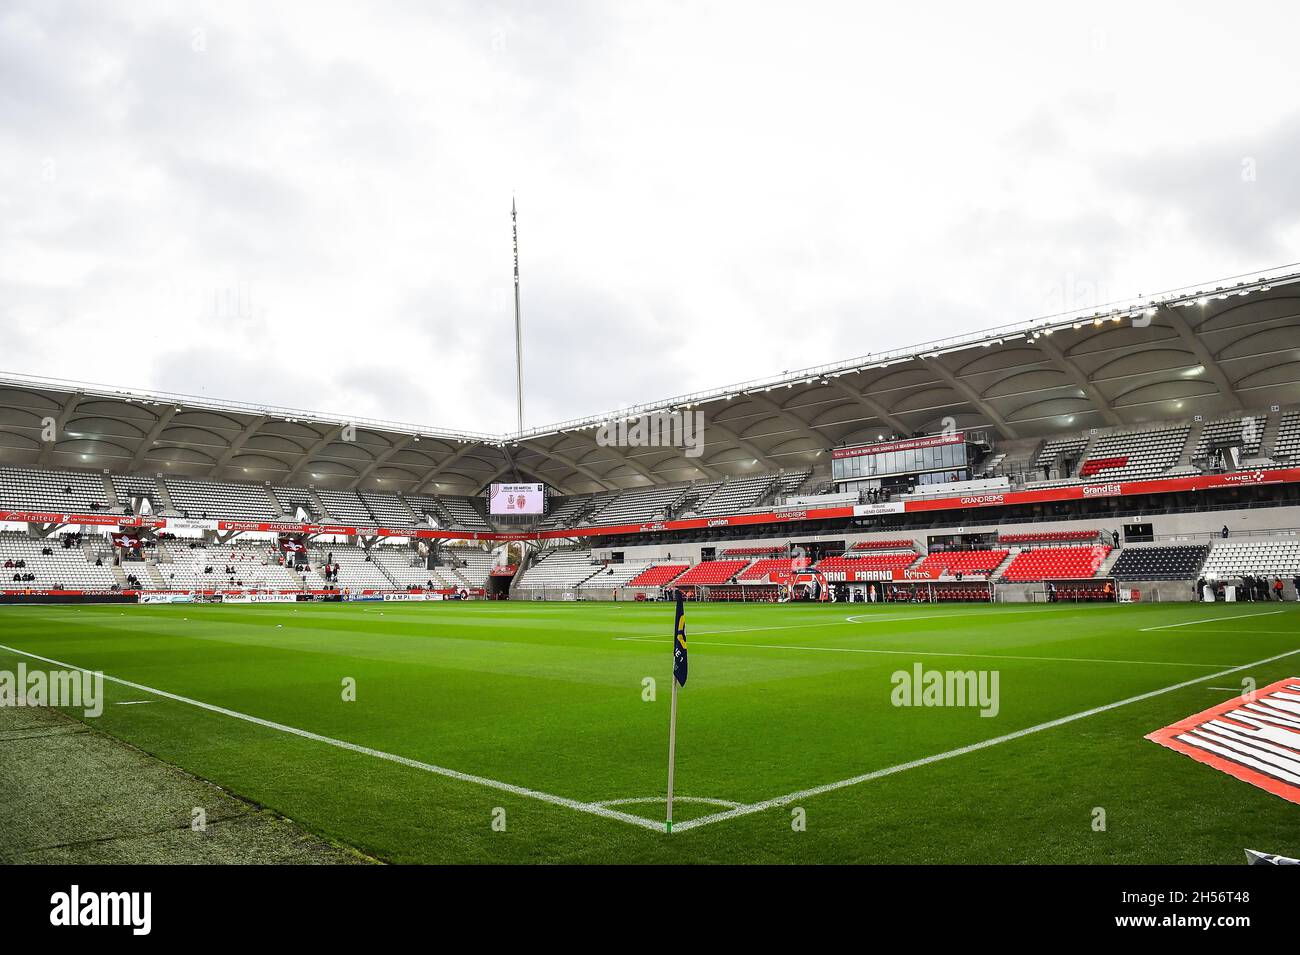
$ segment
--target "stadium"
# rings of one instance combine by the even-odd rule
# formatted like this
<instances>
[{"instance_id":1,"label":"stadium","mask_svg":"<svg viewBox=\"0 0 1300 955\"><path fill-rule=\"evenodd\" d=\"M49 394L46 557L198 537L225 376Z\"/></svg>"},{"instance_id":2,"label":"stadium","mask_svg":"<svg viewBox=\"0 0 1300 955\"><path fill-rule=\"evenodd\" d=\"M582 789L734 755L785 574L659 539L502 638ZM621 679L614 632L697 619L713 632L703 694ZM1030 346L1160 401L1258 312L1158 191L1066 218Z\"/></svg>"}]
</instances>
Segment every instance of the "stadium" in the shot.
<instances>
[{"instance_id":1,"label":"stadium","mask_svg":"<svg viewBox=\"0 0 1300 955\"><path fill-rule=\"evenodd\" d=\"M15 876L0 908L15 944L153 936L172 944L384 944L394 932L486 933L495 946L654 932L676 946L723 927L735 947L780 922L806 934L881 930L914 948L1152 928L1258 929L1274 947L1295 934L1291 900L1270 869L1300 864L1300 125L1293 5L1092 3L1085 11L1039 4L669 3L207 3L8 0L0 6L0 865Z\"/></svg>"},{"instance_id":2,"label":"stadium","mask_svg":"<svg viewBox=\"0 0 1300 955\"><path fill-rule=\"evenodd\" d=\"M24 793L44 810L9 814L3 850L8 861L756 862L1239 862L1243 849L1295 852L1297 594L1300 566L1300 273L1281 268L495 436L14 374L0 380L0 499L4 669L102 675L99 709L8 710L30 766L57 766L77 750L101 775L70 804L54 774ZM194 787L215 786L202 838L189 839ZM690 649L689 684L669 655L683 626ZM671 685L675 782L666 780ZM71 827L52 848L49 827Z\"/></svg>"}]
</instances>

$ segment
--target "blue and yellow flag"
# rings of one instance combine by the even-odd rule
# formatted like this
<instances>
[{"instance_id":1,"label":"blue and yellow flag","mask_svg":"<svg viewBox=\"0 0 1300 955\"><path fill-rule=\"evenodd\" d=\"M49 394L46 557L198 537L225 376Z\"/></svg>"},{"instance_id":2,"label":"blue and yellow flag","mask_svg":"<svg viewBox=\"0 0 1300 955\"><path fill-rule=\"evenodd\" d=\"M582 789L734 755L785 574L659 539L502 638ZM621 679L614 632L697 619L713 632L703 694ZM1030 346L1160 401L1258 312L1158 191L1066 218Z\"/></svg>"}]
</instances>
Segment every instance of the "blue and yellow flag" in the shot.
<instances>
[{"instance_id":1,"label":"blue and yellow flag","mask_svg":"<svg viewBox=\"0 0 1300 955\"><path fill-rule=\"evenodd\" d=\"M687 680L688 666L688 651L687 647L684 611L684 601L681 591L677 591L674 632L673 675L678 684L684 687Z\"/></svg>"}]
</instances>

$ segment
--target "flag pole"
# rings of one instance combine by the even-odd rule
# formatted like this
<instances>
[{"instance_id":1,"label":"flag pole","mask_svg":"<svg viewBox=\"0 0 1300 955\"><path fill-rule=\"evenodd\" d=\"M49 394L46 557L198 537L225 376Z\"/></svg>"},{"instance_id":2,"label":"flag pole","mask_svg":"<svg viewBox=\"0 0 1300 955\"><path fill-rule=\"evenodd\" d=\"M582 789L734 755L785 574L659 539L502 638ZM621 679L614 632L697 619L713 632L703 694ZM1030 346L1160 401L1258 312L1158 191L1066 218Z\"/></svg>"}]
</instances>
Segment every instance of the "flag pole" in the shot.
<instances>
[{"instance_id":1,"label":"flag pole","mask_svg":"<svg viewBox=\"0 0 1300 955\"><path fill-rule=\"evenodd\" d=\"M678 692L678 683L674 674L672 681L670 724L669 755L667 797L666 833L671 833L672 823L675 765L675 744Z\"/></svg>"}]
</instances>

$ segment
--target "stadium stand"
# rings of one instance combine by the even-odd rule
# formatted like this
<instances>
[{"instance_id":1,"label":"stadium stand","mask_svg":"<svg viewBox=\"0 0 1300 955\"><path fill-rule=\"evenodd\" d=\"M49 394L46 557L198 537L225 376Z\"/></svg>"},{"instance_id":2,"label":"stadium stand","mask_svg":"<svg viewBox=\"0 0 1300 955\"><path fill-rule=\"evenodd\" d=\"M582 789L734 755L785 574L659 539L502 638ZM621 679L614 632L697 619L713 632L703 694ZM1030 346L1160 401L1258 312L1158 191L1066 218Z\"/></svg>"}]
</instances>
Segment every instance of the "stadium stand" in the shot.
<instances>
[{"instance_id":1,"label":"stadium stand","mask_svg":"<svg viewBox=\"0 0 1300 955\"><path fill-rule=\"evenodd\" d=\"M730 583L735 576L748 565L749 561L743 559L735 560L722 559L698 563L680 577L673 581L674 587L698 586L712 586Z\"/></svg>"},{"instance_id":2,"label":"stadium stand","mask_svg":"<svg viewBox=\"0 0 1300 955\"><path fill-rule=\"evenodd\" d=\"M1101 534L1095 529L1082 529L1078 530L1005 533L999 533L998 540L1003 543L1056 542L1071 542L1097 540Z\"/></svg>"},{"instance_id":3,"label":"stadium stand","mask_svg":"<svg viewBox=\"0 0 1300 955\"><path fill-rule=\"evenodd\" d=\"M679 501L687 490L687 486L676 484L664 486L653 486L631 490L615 497L595 514L596 523L604 525L642 522L664 517L669 508Z\"/></svg>"},{"instance_id":4,"label":"stadium stand","mask_svg":"<svg viewBox=\"0 0 1300 955\"><path fill-rule=\"evenodd\" d=\"M719 585L710 587L709 600L728 602L736 601L753 602L774 602L778 597L780 589L774 585L743 586L737 585Z\"/></svg>"},{"instance_id":5,"label":"stadium stand","mask_svg":"<svg viewBox=\"0 0 1300 955\"><path fill-rule=\"evenodd\" d=\"M654 564L628 581L628 587L661 587L667 585L688 569L689 565L683 563Z\"/></svg>"},{"instance_id":6,"label":"stadium stand","mask_svg":"<svg viewBox=\"0 0 1300 955\"><path fill-rule=\"evenodd\" d=\"M1196 545L1128 547L1122 550L1119 557L1111 569L1110 575L1119 580L1193 580L1199 575L1211 548L1207 545Z\"/></svg>"},{"instance_id":7,"label":"stadium stand","mask_svg":"<svg viewBox=\"0 0 1300 955\"><path fill-rule=\"evenodd\" d=\"M908 538L862 541L854 543L850 549L855 551L862 550L895 550L911 548L915 547L913 539Z\"/></svg>"},{"instance_id":8,"label":"stadium stand","mask_svg":"<svg viewBox=\"0 0 1300 955\"><path fill-rule=\"evenodd\" d=\"M372 560L387 577L402 588L413 587L426 588L430 583L436 588L451 586L434 570L427 568L422 557L409 547L399 547L379 545L371 549Z\"/></svg>"},{"instance_id":9,"label":"stadium stand","mask_svg":"<svg viewBox=\"0 0 1300 955\"><path fill-rule=\"evenodd\" d=\"M170 477L165 479L168 492L173 503L184 515L191 518L224 519L255 521L273 520L278 513L277 504L264 486L252 484L236 484L208 481L199 481Z\"/></svg>"},{"instance_id":10,"label":"stadium stand","mask_svg":"<svg viewBox=\"0 0 1300 955\"><path fill-rule=\"evenodd\" d=\"M459 546L444 548L443 553L448 573L460 580L451 582L456 586L465 586L478 588L485 587L487 579L496 563L496 559L493 554L475 547Z\"/></svg>"},{"instance_id":11,"label":"stadium stand","mask_svg":"<svg viewBox=\"0 0 1300 955\"><path fill-rule=\"evenodd\" d=\"M858 570L875 571L906 569L916 562L919 556L917 552L913 550L899 553L852 555L843 555L824 558L815 565L815 569L824 573Z\"/></svg>"},{"instance_id":12,"label":"stadium stand","mask_svg":"<svg viewBox=\"0 0 1300 955\"><path fill-rule=\"evenodd\" d=\"M556 550L545 556L530 566L517 585L521 590L552 589L575 589L599 571L600 566L592 563L592 556L589 550Z\"/></svg>"},{"instance_id":13,"label":"stadium stand","mask_svg":"<svg viewBox=\"0 0 1300 955\"><path fill-rule=\"evenodd\" d=\"M79 543L65 547L61 538L34 539L21 532L0 532L0 590L43 589L55 589L55 585L61 585L61 589L86 590L109 590L117 581L109 565L99 566L88 560ZM14 576L32 576L32 581L12 580ZM3 566L8 563L25 566Z\"/></svg>"},{"instance_id":14,"label":"stadium stand","mask_svg":"<svg viewBox=\"0 0 1300 955\"><path fill-rule=\"evenodd\" d=\"M719 481L701 482L688 486L676 506L677 511L682 515L700 513L700 510L723 484Z\"/></svg>"},{"instance_id":15,"label":"stadium stand","mask_svg":"<svg viewBox=\"0 0 1300 955\"><path fill-rule=\"evenodd\" d=\"M279 561L271 543L267 541L245 541L223 544L196 541L194 547L182 546L179 542L165 545L165 556L155 566L166 588L183 590L250 589L301 590L301 583Z\"/></svg>"},{"instance_id":16,"label":"stadium stand","mask_svg":"<svg viewBox=\"0 0 1300 955\"><path fill-rule=\"evenodd\" d=\"M776 476L769 474L757 477L734 479L726 483L698 508L698 513L703 516L731 513L748 508L774 486Z\"/></svg>"},{"instance_id":17,"label":"stadium stand","mask_svg":"<svg viewBox=\"0 0 1300 955\"><path fill-rule=\"evenodd\" d=\"M1212 447L1239 442L1245 455L1253 456L1259 453L1268 416L1262 414L1242 417L1232 417L1205 423L1192 456L1194 460L1201 460L1208 456Z\"/></svg>"},{"instance_id":18,"label":"stadium stand","mask_svg":"<svg viewBox=\"0 0 1300 955\"><path fill-rule=\"evenodd\" d=\"M427 525L428 520L431 516L439 527L449 527L455 523L451 514L440 504L436 498L405 494L403 499L417 517L417 523L422 526Z\"/></svg>"},{"instance_id":19,"label":"stadium stand","mask_svg":"<svg viewBox=\"0 0 1300 955\"><path fill-rule=\"evenodd\" d=\"M340 523L366 526L374 523L374 518L354 491L341 491L317 488L316 493L330 518Z\"/></svg>"},{"instance_id":20,"label":"stadium stand","mask_svg":"<svg viewBox=\"0 0 1300 955\"><path fill-rule=\"evenodd\" d=\"M757 560L738 575L736 579L738 583L749 583L766 582L770 574L790 575L793 562L791 558L766 558Z\"/></svg>"},{"instance_id":21,"label":"stadium stand","mask_svg":"<svg viewBox=\"0 0 1300 955\"><path fill-rule=\"evenodd\" d=\"M311 570L303 575L315 587L333 586L338 588L361 589L394 589L394 584L361 546L347 543L324 543L310 548ZM321 568L331 557L339 569L337 580L329 585L321 574Z\"/></svg>"},{"instance_id":22,"label":"stadium stand","mask_svg":"<svg viewBox=\"0 0 1300 955\"><path fill-rule=\"evenodd\" d=\"M1002 575L1003 580L1009 582L1026 582L1057 579L1089 578L1095 575L1110 552L1111 547L1103 545L1047 547L1023 551L1015 556Z\"/></svg>"},{"instance_id":23,"label":"stadium stand","mask_svg":"<svg viewBox=\"0 0 1300 955\"><path fill-rule=\"evenodd\" d=\"M1135 480L1160 476L1177 464L1190 433L1190 425L1168 428L1156 428L1112 433L1099 438L1080 468L1079 476L1086 480Z\"/></svg>"},{"instance_id":24,"label":"stadium stand","mask_svg":"<svg viewBox=\"0 0 1300 955\"><path fill-rule=\"evenodd\" d=\"M645 561L610 564L599 568L596 574L580 585L580 589L588 590L621 588L629 585L630 581L644 572L649 565Z\"/></svg>"},{"instance_id":25,"label":"stadium stand","mask_svg":"<svg viewBox=\"0 0 1300 955\"><path fill-rule=\"evenodd\" d=\"M73 510L80 512L101 510L107 507L107 496L102 476L86 472L50 471L5 467L0 470L0 507L61 512Z\"/></svg>"},{"instance_id":26,"label":"stadium stand","mask_svg":"<svg viewBox=\"0 0 1300 955\"><path fill-rule=\"evenodd\" d=\"M362 490L357 493L367 509L381 526L401 528L406 528L421 523L406 502L394 494L383 492Z\"/></svg>"},{"instance_id":27,"label":"stadium stand","mask_svg":"<svg viewBox=\"0 0 1300 955\"><path fill-rule=\"evenodd\" d=\"M313 498L311 491L305 488L294 488L274 486L271 489L273 497L284 515L293 516L297 514L300 508L315 521L324 517L319 506Z\"/></svg>"},{"instance_id":28,"label":"stadium stand","mask_svg":"<svg viewBox=\"0 0 1300 955\"><path fill-rule=\"evenodd\" d=\"M779 495L791 494L798 490L812 475L812 468L802 470L782 472L776 479L775 493Z\"/></svg>"},{"instance_id":29,"label":"stadium stand","mask_svg":"<svg viewBox=\"0 0 1300 955\"><path fill-rule=\"evenodd\" d=\"M444 496L437 499L453 519L455 526L470 529L489 529L489 525L467 497Z\"/></svg>"},{"instance_id":30,"label":"stadium stand","mask_svg":"<svg viewBox=\"0 0 1300 955\"><path fill-rule=\"evenodd\" d=\"M931 587L935 602L991 602L993 593L987 585L957 586L949 585Z\"/></svg>"},{"instance_id":31,"label":"stadium stand","mask_svg":"<svg viewBox=\"0 0 1300 955\"><path fill-rule=\"evenodd\" d=\"M1083 452L1088 442L1086 438L1077 437L1055 438L1045 441L1033 461L1033 467L1037 469L1050 468L1063 456L1076 456Z\"/></svg>"},{"instance_id":32,"label":"stadium stand","mask_svg":"<svg viewBox=\"0 0 1300 955\"><path fill-rule=\"evenodd\" d=\"M990 574L1000 566L1010 553L1006 548L998 550L958 550L929 553L915 568L919 571L928 571L937 570L947 575Z\"/></svg>"},{"instance_id":33,"label":"stadium stand","mask_svg":"<svg viewBox=\"0 0 1300 955\"><path fill-rule=\"evenodd\" d=\"M1300 457L1300 410L1292 410L1283 415L1278 432L1274 440L1273 451L1273 457L1285 460Z\"/></svg>"},{"instance_id":34,"label":"stadium stand","mask_svg":"<svg viewBox=\"0 0 1300 955\"><path fill-rule=\"evenodd\" d=\"M1211 578L1235 577L1243 574L1291 577L1300 572L1300 538L1282 539L1233 540L1215 542L1202 571L1203 576Z\"/></svg>"},{"instance_id":35,"label":"stadium stand","mask_svg":"<svg viewBox=\"0 0 1300 955\"><path fill-rule=\"evenodd\" d=\"M551 500L551 509L541 522L542 528L556 528L568 526L576 520L592 498L588 495L581 496Z\"/></svg>"},{"instance_id":36,"label":"stadium stand","mask_svg":"<svg viewBox=\"0 0 1300 955\"><path fill-rule=\"evenodd\" d=\"M156 514L168 513L154 478L146 476L128 476L113 474L111 480L120 510L125 511L133 498L148 500L150 505L150 512Z\"/></svg>"}]
</instances>

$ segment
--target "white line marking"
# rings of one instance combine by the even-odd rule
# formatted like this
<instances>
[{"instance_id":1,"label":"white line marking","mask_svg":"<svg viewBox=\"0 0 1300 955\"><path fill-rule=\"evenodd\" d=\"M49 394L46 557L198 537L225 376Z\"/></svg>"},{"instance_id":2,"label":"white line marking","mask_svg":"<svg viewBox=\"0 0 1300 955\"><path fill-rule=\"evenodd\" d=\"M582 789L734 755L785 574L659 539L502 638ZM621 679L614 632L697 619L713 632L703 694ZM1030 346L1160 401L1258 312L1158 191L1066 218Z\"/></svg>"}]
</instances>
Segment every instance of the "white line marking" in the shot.
<instances>
[{"instance_id":1,"label":"white line marking","mask_svg":"<svg viewBox=\"0 0 1300 955\"><path fill-rule=\"evenodd\" d=\"M700 641L691 638L691 646L708 646L826 652L949 657L980 659L1020 660L1043 662L1093 663L1131 665L1152 665L1209 668L1223 667L1223 663L1208 664L1162 661L1150 661L1083 658L1066 658L1018 655L997 655L976 653L858 648L824 647L808 645L780 645L745 643ZM661 642L659 638L643 637L620 637L613 639L628 642Z\"/></svg>"},{"instance_id":2,"label":"white line marking","mask_svg":"<svg viewBox=\"0 0 1300 955\"><path fill-rule=\"evenodd\" d=\"M666 795L639 797L632 797L601 801L591 805L606 807L610 806L655 803L666 803ZM674 795L674 802L693 803L699 803L732 808L737 808L744 804L735 801L708 797L694 797Z\"/></svg>"},{"instance_id":3,"label":"white line marking","mask_svg":"<svg viewBox=\"0 0 1300 955\"><path fill-rule=\"evenodd\" d=\"M113 703L112 705L145 705L154 703L157 701L147 700L136 700L132 701L118 701Z\"/></svg>"},{"instance_id":4,"label":"white line marking","mask_svg":"<svg viewBox=\"0 0 1300 955\"><path fill-rule=\"evenodd\" d=\"M1209 622L1214 623L1284 613L1280 610L1274 611L1224 616L1151 627L1141 628L1140 632L1145 632L1182 627Z\"/></svg>"},{"instance_id":5,"label":"white line marking","mask_svg":"<svg viewBox=\"0 0 1300 955\"><path fill-rule=\"evenodd\" d=\"M1277 655L1100 706L956 749L837 781L676 824L673 831L681 832L718 822L786 805L792 802L870 781L995 746L1121 707L1195 685L1215 678L1277 661L1300 653L1299 648Z\"/></svg>"},{"instance_id":6,"label":"white line marking","mask_svg":"<svg viewBox=\"0 0 1300 955\"><path fill-rule=\"evenodd\" d=\"M693 631L696 636L798 629L802 630L841 625L868 623L908 622L916 620L956 619L965 615L957 613L876 617L871 614L855 614L840 620L808 621L795 625L789 625ZM997 611L979 612L980 617L1011 615L1039 615L1048 613L1077 612L1078 608L1071 607L1037 611Z\"/></svg>"},{"instance_id":7,"label":"white line marking","mask_svg":"<svg viewBox=\"0 0 1300 955\"><path fill-rule=\"evenodd\" d=\"M105 674L104 680L164 698L289 734L453 779L494 789L609 819L620 821L656 832L663 832L663 824L596 804L579 801L480 776L469 774L286 725ZM98 672L1 644L0 649L54 665L89 674Z\"/></svg>"}]
</instances>

